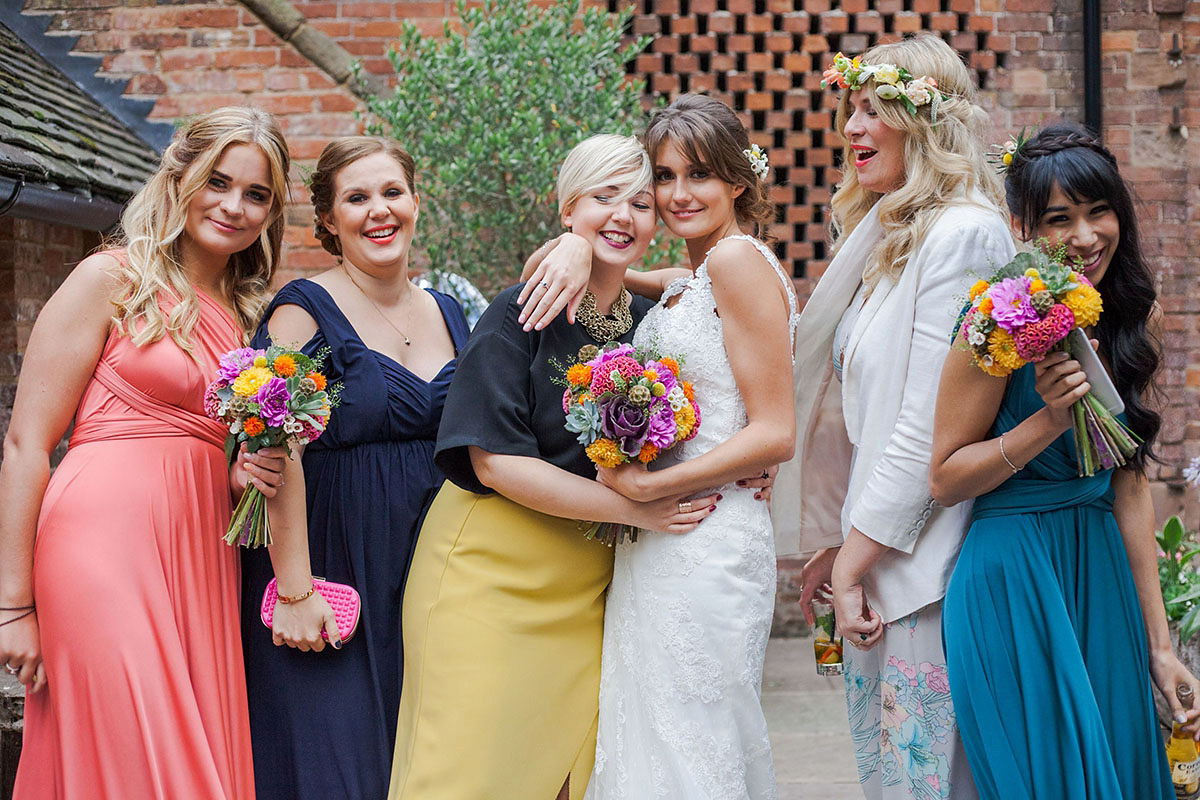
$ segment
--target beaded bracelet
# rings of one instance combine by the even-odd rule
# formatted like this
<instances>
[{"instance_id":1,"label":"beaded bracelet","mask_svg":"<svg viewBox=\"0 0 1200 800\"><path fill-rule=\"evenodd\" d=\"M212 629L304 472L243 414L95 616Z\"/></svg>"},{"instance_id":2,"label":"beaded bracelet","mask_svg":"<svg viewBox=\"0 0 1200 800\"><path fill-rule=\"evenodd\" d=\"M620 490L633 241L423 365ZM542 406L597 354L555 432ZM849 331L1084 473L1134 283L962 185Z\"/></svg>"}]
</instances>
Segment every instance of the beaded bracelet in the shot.
<instances>
[{"instance_id":1,"label":"beaded bracelet","mask_svg":"<svg viewBox=\"0 0 1200 800\"><path fill-rule=\"evenodd\" d=\"M1002 457L1011 470L1014 475L1022 469L1018 467L1010 460L1005 451L1004 444L1004 433L999 437L1000 451Z\"/></svg>"}]
</instances>

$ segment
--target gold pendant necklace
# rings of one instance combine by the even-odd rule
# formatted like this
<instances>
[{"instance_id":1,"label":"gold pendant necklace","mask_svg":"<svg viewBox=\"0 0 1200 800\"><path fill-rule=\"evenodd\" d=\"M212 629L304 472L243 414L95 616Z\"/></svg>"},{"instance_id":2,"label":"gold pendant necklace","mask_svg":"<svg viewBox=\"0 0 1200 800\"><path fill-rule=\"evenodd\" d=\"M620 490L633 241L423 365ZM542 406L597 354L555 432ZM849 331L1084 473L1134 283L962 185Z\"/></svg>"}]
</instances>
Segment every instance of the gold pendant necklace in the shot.
<instances>
[{"instance_id":1,"label":"gold pendant necklace","mask_svg":"<svg viewBox=\"0 0 1200 800\"><path fill-rule=\"evenodd\" d=\"M576 313L576 319L593 339L601 344L613 341L631 329L633 322L630 307L630 295L623 288L612 307L609 315L600 314L597 309L595 296L590 290L586 292Z\"/></svg>"},{"instance_id":2,"label":"gold pendant necklace","mask_svg":"<svg viewBox=\"0 0 1200 800\"><path fill-rule=\"evenodd\" d=\"M375 302L357 283L346 267L344 262L340 262L339 264L351 282L365 299L372 305L383 320L395 331L402 337L405 346L411 346L411 339L386 316L382 310Z\"/></svg>"}]
</instances>

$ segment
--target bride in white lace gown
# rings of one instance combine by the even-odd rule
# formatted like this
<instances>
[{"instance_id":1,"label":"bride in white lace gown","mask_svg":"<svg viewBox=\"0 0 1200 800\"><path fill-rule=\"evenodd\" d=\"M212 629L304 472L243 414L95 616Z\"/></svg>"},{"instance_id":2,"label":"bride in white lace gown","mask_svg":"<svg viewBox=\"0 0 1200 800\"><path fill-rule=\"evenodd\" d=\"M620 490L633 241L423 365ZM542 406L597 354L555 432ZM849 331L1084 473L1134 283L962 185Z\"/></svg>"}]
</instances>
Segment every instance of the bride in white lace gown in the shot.
<instances>
[{"instance_id":1,"label":"bride in white lace gown","mask_svg":"<svg viewBox=\"0 0 1200 800\"><path fill-rule=\"evenodd\" d=\"M670 285L636 331L635 344L681 357L681 376L692 381L703 419L697 436L664 456L651 472L632 465L602 472L599 479L630 497L665 496L671 492L720 491L716 510L689 534L641 532L636 543L619 545L606 609L597 758L586 798L666 798L692 800L775 797L776 790L766 724L760 701L762 669L773 609L776 569L769 510L734 480L788 458L794 443L790 357L796 305L790 281L767 246L740 230L764 222L757 212L766 207L761 165L741 153L748 146L744 129L727 106L709 98L685 94L652 120L645 138L655 166L656 206L669 228L686 240L694 274Z\"/></svg>"}]
</instances>

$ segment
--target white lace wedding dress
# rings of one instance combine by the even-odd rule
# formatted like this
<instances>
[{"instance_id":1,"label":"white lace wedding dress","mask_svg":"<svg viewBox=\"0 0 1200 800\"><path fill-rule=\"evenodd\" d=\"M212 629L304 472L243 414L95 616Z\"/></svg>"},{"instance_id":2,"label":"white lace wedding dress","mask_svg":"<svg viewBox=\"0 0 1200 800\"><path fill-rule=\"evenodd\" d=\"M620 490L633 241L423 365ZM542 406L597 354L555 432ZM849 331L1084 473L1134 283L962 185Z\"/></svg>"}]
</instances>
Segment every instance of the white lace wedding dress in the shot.
<instances>
[{"instance_id":1,"label":"white lace wedding dress","mask_svg":"<svg viewBox=\"0 0 1200 800\"><path fill-rule=\"evenodd\" d=\"M730 483L715 489L724 495L716 510L693 531L684 535L641 531L637 543L617 545L614 576L607 599L603 647L596 762L585 800L670 798L674 800L722 800L776 798L776 787L766 724L760 702L762 669L772 617L777 568L767 504L753 498L754 491ZM690 460L721 444L746 425L748 417L725 351L721 319L717 315L705 259L692 278L675 282L640 324L633 342L666 355L682 355L682 376L692 381L703 419L697 436L663 457ZM791 329L795 330L796 306L791 283L768 248L747 235L779 273L788 291ZM668 309L665 302L683 292L677 303Z\"/></svg>"}]
</instances>

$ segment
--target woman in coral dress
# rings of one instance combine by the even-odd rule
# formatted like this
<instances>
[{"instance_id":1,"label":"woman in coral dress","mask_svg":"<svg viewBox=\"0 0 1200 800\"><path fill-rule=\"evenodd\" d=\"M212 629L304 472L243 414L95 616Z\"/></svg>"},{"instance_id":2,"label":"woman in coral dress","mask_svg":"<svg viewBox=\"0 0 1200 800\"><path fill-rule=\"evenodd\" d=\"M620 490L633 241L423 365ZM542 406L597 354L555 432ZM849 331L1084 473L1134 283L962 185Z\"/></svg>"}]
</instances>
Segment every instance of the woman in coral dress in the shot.
<instances>
[{"instance_id":1,"label":"woman in coral dress","mask_svg":"<svg viewBox=\"0 0 1200 800\"><path fill-rule=\"evenodd\" d=\"M176 135L156 174L134 199L123 216L123 247L92 255L81 262L46 305L30 336L0 474L0 652L5 668L27 686L24 744L14 793L21 800L60 798L253 798L254 792L239 627L237 553L220 541L231 511L230 474L222 447L226 431L205 416L201 398L222 353L242 344L279 255L288 160L286 145L273 119L259 111L232 107L196 117ZM277 454L239 459L234 482L244 487L248 475L270 494L282 465ZM48 457L74 418L68 454L51 477Z\"/></svg>"}]
</instances>

